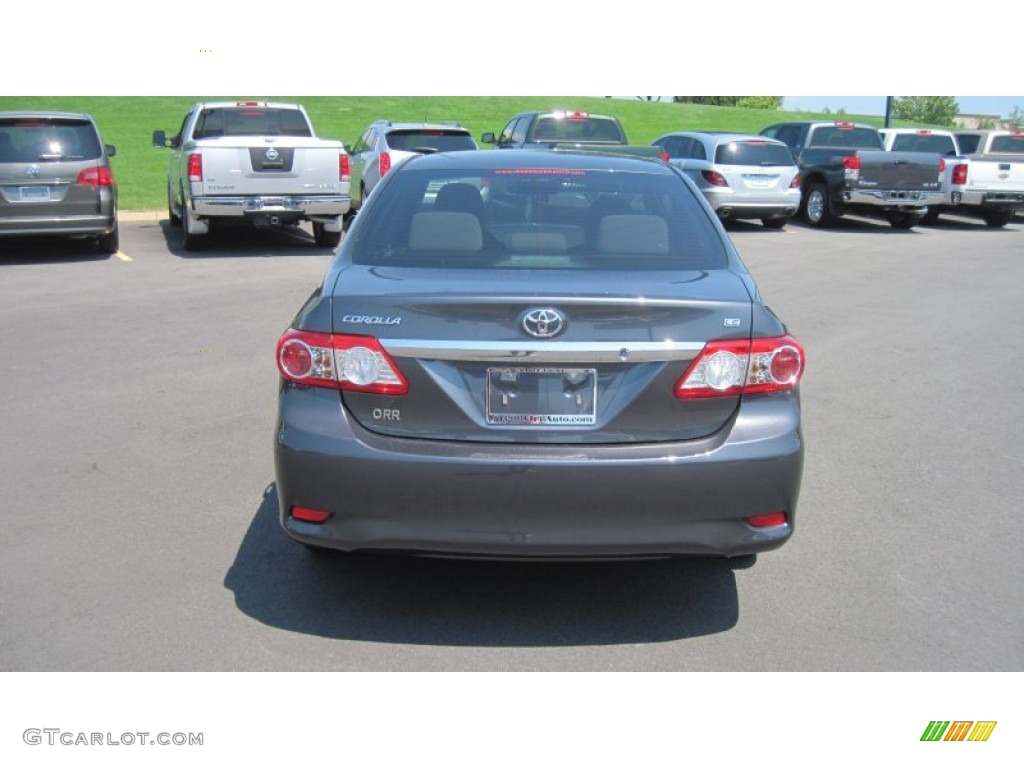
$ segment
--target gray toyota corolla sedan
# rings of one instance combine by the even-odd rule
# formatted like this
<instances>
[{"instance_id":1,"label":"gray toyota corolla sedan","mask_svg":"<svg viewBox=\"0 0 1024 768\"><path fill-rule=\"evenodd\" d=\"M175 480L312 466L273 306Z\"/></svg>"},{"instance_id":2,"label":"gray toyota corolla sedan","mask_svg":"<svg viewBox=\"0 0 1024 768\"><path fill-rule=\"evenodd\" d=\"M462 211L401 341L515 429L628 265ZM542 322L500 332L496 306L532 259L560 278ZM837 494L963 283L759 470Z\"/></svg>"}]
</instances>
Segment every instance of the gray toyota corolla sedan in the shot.
<instances>
[{"instance_id":1,"label":"gray toyota corolla sedan","mask_svg":"<svg viewBox=\"0 0 1024 768\"><path fill-rule=\"evenodd\" d=\"M497 150L419 156L391 171L361 211L324 278L277 343L277 363L282 378L274 446L282 526L291 537L311 547L503 558L640 557L662 555L741 555L778 548L793 534L803 457L798 386L804 367L804 350L768 308L716 217L698 190L681 172L662 162L594 154Z\"/></svg>"}]
</instances>

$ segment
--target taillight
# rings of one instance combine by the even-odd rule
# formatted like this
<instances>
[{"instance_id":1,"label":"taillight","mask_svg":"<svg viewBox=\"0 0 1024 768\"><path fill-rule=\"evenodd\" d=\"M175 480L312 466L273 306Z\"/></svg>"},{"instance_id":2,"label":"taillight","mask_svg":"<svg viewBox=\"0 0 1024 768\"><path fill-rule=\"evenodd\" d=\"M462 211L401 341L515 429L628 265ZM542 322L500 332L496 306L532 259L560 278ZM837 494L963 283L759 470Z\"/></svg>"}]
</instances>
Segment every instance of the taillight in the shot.
<instances>
[{"instance_id":1,"label":"taillight","mask_svg":"<svg viewBox=\"0 0 1024 768\"><path fill-rule=\"evenodd\" d=\"M282 377L297 384L387 395L402 395L408 391L408 384L395 364L374 337L310 332L289 329L279 340L277 347L277 364Z\"/></svg>"},{"instance_id":2,"label":"taillight","mask_svg":"<svg viewBox=\"0 0 1024 768\"><path fill-rule=\"evenodd\" d=\"M963 185L967 183L968 171L968 164L964 163L955 165L952 175L952 184Z\"/></svg>"},{"instance_id":3,"label":"taillight","mask_svg":"<svg viewBox=\"0 0 1024 768\"><path fill-rule=\"evenodd\" d=\"M669 153L663 150L659 153L659 157L661 160L666 162L669 161L670 157Z\"/></svg>"},{"instance_id":4,"label":"taillight","mask_svg":"<svg viewBox=\"0 0 1024 768\"><path fill-rule=\"evenodd\" d=\"M722 186L726 187L729 186L727 181L721 173L711 170L704 170L702 173L703 178L709 183L715 186Z\"/></svg>"},{"instance_id":5,"label":"taillight","mask_svg":"<svg viewBox=\"0 0 1024 768\"><path fill-rule=\"evenodd\" d=\"M76 179L76 184L98 187L105 187L113 185L113 178L109 166L88 168L80 172Z\"/></svg>"},{"instance_id":6,"label":"taillight","mask_svg":"<svg viewBox=\"0 0 1024 768\"><path fill-rule=\"evenodd\" d=\"M389 152L381 152L379 158L379 175L382 177L388 172L391 166L391 160Z\"/></svg>"},{"instance_id":7,"label":"taillight","mask_svg":"<svg viewBox=\"0 0 1024 768\"><path fill-rule=\"evenodd\" d=\"M801 187L801 177L797 173L791 182L789 186L790 189L795 189Z\"/></svg>"},{"instance_id":8,"label":"taillight","mask_svg":"<svg viewBox=\"0 0 1024 768\"><path fill-rule=\"evenodd\" d=\"M844 176L847 181L854 181L858 180L861 166L861 160L859 155L848 155L843 158Z\"/></svg>"},{"instance_id":9,"label":"taillight","mask_svg":"<svg viewBox=\"0 0 1024 768\"><path fill-rule=\"evenodd\" d=\"M946 163L943 157L939 159L939 164L938 166L940 175L945 171L946 167Z\"/></svg>"},{"instance_id":10,"label":"taillight","mask_svg":"<svg viewBox=\"0 0 1024 768\"><path fill-rule=\"evenodd\" d=\"M804 369L804 349L792 336L747 340L709 341L675 386L675 395L683 399L779 392L793 389L798 384Z\"/></svg>"},{"instance_id":11,"label":"taillight","mask_svg":"<svg viewBox=\"0 0 1024 768\"><path fill-rule=\"evenodd\" d=\"M342 152L339 156L339 177L341 182L345 182L350 181L350 159L347 153Z\"/></svg>"},{"instance_id":12,"label":"taillight","mask_svg":"<svg viewBox=\"0 0 1024 768\"><path fill-rule=\"evenodd\" d=\"M756 528L762 528L779 526L787 524L787 515L783 512L771 513L753 516L746 519L747 524Z\"/></svg>"},{"instance_id":13,"label":"taillight","mask_svg":"<svg viewBox=\"0 0 1024 768\"><path fill-rule=\"evenodd\" d=\"M201 182L203 179L202 156L198 153L191 153L188 157L188 172L190 181L195 182Z\"/></svg>"}]
</instances>

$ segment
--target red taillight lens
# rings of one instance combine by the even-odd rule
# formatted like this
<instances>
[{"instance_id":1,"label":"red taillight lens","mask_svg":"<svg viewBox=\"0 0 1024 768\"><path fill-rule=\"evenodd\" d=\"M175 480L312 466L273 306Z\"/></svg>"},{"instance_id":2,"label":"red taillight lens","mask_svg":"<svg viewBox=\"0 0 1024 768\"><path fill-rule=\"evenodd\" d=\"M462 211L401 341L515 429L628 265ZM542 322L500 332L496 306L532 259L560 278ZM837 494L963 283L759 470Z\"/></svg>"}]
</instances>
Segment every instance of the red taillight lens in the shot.
<instances>
[{"instance_id":1,"label":"red taillight lens","mask_svg":"<svg viewBox=\"0 0 1024 768\"><path fill-rule=\"evenodd\" d=\"M382 177L391 169L391 160L389 152L381 152L379 158L379 175Z\"/></svg>"},{"instance_id":2,"label":"red taillight lens","mask_svg":"<svg viewBox=\"0 0 1024 768\"><path fill-rule=\"evenodd\" d=\"M108 167L94 167L83 170L76 179L76 184L98 187L105 187L113 185L113 179L111 171Z\"/></svg>"},{"instance_id":3,"label":"red taillight lens","mask_svg":"<svg viewBox=\"0 0 1024 768\"><path fill-rule=\"evenodd\" d=\"M968 164L962 163L963 164L958 164L954 167L952 175L952 184L963 185L967 183L968 171Z\"/></svg>"},{"instance_id":4,"label":"red taillight lens","mask_svg":"<svg viewBox=\"0 0 1024 768\"><path fill-rule=\"evenodd\" d=\"M329 512L322 510L297 506L291 507L291 516L297 520L319 524L327 521L331 516Z\"/></svg>"},{"instance_id":5,"label":"red taillight lens","mask_svg":"<svg viewBox=\"0 0 1024 768\"><path fill-rule=\"evenodd\" d=\"M711 170L702 171L703 178L709 183L715 186L721 186L725 187L729 186L727 181L721 173Z\"/></svg>"},{"instance_id":6,"label":"red taillight lens","mask_svg":"<svg viewBox=\"0 0 1024 768\"><path fill-rule=\"evenodd\" d=\"M941 174L945 171L946 167L946 163L944 158L940 158L939 161L939 173Z\"/></svg>"},{"instance_id":7,"label":"red taillight lens","mask_svg":"<svg viewBox=\"0 0 1024 768\"><path fill-rule=\"evenodd\" d=\"M660 151L659 157L661 160L666 162L670 160L670 155L666 151L662 151L661 153Z\"/></svg>"},{"instance_id":8,"label":"red taillight lens","mask_svg":"<svg viewBox=\"0 0 1024 768\"><path fill-rule=\"evenodd\" d=\"M801 185L801 177L797 174L796 174L788 187L791 189L799 188Z\"/></svg>"},{"instance_id":9,"label":"red taillight lens","mask_svg":"<svg viewBox=\"0 0 1024 768\"><path fill-rule=\"evenodd\" d=\"M681 399L701 398L775 392L790 390L797 386L804 370L805 360L803 348L793 337L785 336L750 340L709 341L675 386L675 395Z\"/></svg>"},{"instance_id":10,"label":"red taillight lens","mask_svg":"<svg viewBox=\"0 0 1024 768\"><path fill-rule=\"evenodd\" d=\"M787 523L787 515L783 512L772 513L754 516L747 518L746 521L749 525L756 528L760 528L780 526Z\"/></svg>"},{"instance_id":11,"label":"red taillight lens","mask_svg":"<svg viewBox=\"0 0 1024 768\"><path fill-rule=\"evenodd\" d=\"M289 329L279 340L277 347L277 364L282 377L289 381L304 385L389 395L402 395L408 391L408 385L397 366L376 339L368 336L317 333Z\"/></svg>"},{"instance_id":12,"label":"red taillight lens","mask_svg":"<svg viewBox=\"0 0 1024 768\"><path fill-rule=\"evenodd\" d=\"M843 157L843 166L845 170L852 171L859 171L861 168L861 158L857 155L852 155Z\"/></svg>"},{"instance_id":13,"label":"red taillight lens","mask_svg":"<svg viewBox=\"0 0 1024 768\"><path fill-rule=\"evenodd\" d=\"M188 157L188 172L190 181L195 182L201 182L203 179L202 156L198 153L191 153Z\"/></svg>"},{"instance_id":14,"label":"red taillight lens","mask_svg":"<svg viewBox=\"0 0 1024 768\"><path fill-rule=\"evenodd\" d=\"M345 182L350 181L350 157L345 153L341 153L339 156L339 175L340 181Z\"/></svg>"}]
</instances>

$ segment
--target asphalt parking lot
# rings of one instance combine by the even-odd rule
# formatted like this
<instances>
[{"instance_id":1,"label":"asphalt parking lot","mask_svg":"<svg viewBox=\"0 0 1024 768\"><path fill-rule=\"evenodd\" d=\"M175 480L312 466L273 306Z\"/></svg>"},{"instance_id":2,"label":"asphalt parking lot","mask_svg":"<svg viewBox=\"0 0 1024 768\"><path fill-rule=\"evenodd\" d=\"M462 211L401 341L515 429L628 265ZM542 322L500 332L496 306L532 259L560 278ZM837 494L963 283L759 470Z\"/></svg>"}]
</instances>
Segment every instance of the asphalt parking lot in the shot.
<instances>
[{"instance_id":1,"label":"asphalt parking lot","mask_svg":"<svg viewBox=\"0 0 1024 768\"><path fill-rule=\"evenodd\" d=\"M1024 388L1013 350L1021 348L1024 221L991 230L973 219L948 219L907 232L853 217L831 231L736 224L731 235L768 301L806 347L809 364L802 388L807 458L794 540L748 567L696 560L587 564L487 563L382 557L340 561L313 556L278 530L271 450L277 382L273 345L331 260L304 232L238 231L201 253L185 252L166 220L150 214L122 220L120 254L102 257L60 242L17 241L0 245L0 353L4 361L0 401L0 473L6 512L0 550L0 669L15 670L1018 670L1024 667L1024 605L1019 596L1023 557L1014 535L1024 492Z\"/></svg>"}]
</instances>

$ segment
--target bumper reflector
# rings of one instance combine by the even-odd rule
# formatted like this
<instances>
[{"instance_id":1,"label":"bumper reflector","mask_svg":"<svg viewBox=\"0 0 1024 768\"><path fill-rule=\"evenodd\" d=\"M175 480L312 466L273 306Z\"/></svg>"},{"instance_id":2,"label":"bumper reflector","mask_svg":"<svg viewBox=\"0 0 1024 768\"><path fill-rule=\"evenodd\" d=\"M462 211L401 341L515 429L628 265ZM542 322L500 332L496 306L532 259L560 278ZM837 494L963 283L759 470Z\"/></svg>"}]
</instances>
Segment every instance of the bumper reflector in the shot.
<instances>
[{"instance_id":1,"label":"bumper reflector","mask_svg":"<svg viewBox=\"0 0 1024 768\"><path fill-rule=\"evenodd\" d=\"M777 512L768 514L755 516L747 518L746 522L751 526L757 528L761 528L772 527L786 524L787 518L785 512Z\"/></svg>"},{"instance_id":2,"label":"bumper reflector","mask_svg":"<svg viewBox=\"0 0 1024 768\"><path fill-rule=\"evenodd\" d=\"M330 513L326 511L303 507L293 506L291 509L291 516L295 519L300 521L321 524L330 518Z\"/></svg>"}]
</instances>

